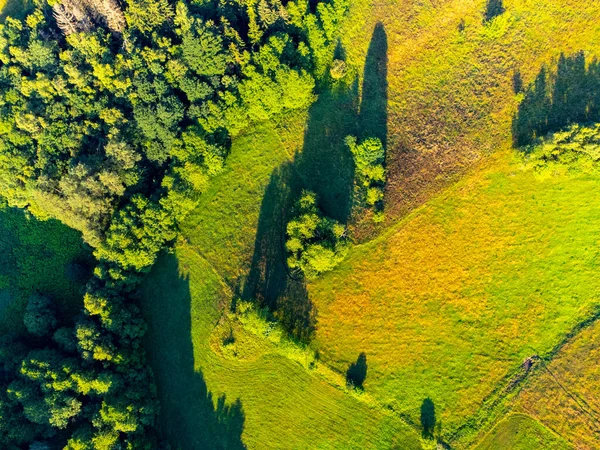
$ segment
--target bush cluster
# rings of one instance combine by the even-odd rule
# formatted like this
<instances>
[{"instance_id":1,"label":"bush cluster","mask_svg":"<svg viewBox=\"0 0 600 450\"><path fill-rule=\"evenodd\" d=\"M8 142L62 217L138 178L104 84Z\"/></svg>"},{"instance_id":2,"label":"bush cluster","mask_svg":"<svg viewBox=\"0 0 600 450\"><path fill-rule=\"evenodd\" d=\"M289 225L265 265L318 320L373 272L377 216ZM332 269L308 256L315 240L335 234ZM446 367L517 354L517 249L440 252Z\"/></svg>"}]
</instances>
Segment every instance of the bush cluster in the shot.
<instances>
[{"instance_id":1,"label":"bush cluster","mask_svg":"<svg viewBox=\"0 0 600 450\"><path fill-rule=\"evenodd\" d=\"M384 220L383 212L384 188L386 180L386 173L383 165L385 158L385 149L380 139L376 138L368 138L358 144L357 138L353 136L347 136L345 141L353 156L355 167L355 174L356 184L363 201L368 207L373 208L374 212L373 221L380 222Z\"/></svg>"},{"instance_id":2,"label":"bush cluster","mask_svg":"<svg viewBox=\"0 0 600 450\"><path fill-rule=\"evenodd\" d=\"M346 241L346 228L338 222L323 215L317 205L317 198L315 193L304 190L296 205L294 219L288 222L286 248L288 252L287 264L289 268L299 270L308 278L314 278L323 273L331 270L344 259L347 250Z\"/></svg>"}]
</instances>

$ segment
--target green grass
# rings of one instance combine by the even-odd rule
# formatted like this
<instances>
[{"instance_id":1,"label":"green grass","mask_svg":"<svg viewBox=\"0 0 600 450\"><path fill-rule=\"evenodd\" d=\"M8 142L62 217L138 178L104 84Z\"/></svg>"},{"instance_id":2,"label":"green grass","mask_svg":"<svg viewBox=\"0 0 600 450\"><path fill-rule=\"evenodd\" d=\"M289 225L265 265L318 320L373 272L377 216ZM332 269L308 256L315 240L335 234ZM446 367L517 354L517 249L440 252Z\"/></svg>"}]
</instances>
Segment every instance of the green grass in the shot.
<instances>
[{"instance_id":1,"label":"green grass","mask_svg":"<svg viewBox=\"0 0 600 450\"><path fill-rule=\"evenodd\" d=\"M235 357L219 351L222 342L210 338L221 319L218 302L227 299L227 289L205 260L184 244L177 247L176 256L165 256L157 263L143 289L145 315L149 325L148 347L151 351L151 361L158 384L161 403L161 432L175 448L241 448L242 442L250 448L286 448L293 449L316 448L392 448L395 444L404 449L419 448L417 435L396 417L371 408L367 404L322 380L317 374L310 373L300 364L281 355L267 339L235 331L239 353Z\"/></svg>"},{"instance_id":2,"label":"green grass","mask_svg":"<svg viewBox=\"0 0 600 450\"><path fill-rule=\"evenodd\" d=\"M476 448L476 450L503 450L507 449L516 450L567 450L571 448L568 443L556 435L532 418L526 415L518 414L512 415L498 423L491 432Z\"/></svg>"},{"instance_id":3,"label":"green grass","mask_svg":"<svg viewBox=\"0 0 600 450\"><path fill-rule=\"evenodd\" d=\"M585 320L599 303L600 280L596 277L599 212L592 200L600 187L599 177L555 178L539 182L529 170L523 169L518 156L507 152L496 155L488 163L375 240L352 249L346 260L334 271L309 284L308 294L318 311L318 323L314 345L319 348L321 359L340 371L345 371L361 352L366 352L368 368L365 389L382 403L409 415L418 423L420 403L428 396L435 402L437 413L443 424L442 435L447 438L479 410L485 398L530 355L548 353L579 322Z\"/></svg>"},{"instance_id":4,"label":"green grass","mask_svg":"<svg viewBox=\"0 0 600 450\"><path fill-rule=\"evenodd\" d=\"M600 13L600 5L596 2L582 2L578 0L503 0L506 12L487 25L482 22L486 0L419 1L415 0L353 0L349 16L342 31L341 44L347 54L347 61L361 77L359 85L363 102L377 102L382 93L377 90L365 90L362 83L369 73L368 56L376 48L386 47L387 83L386 102L387 128L387 162L389 182L386 194L386 212L389 222L395 222L434 195L486 155L512 146L511 121L520 98L513 91L513 73L519 70L526 85L534 80L541 66L554 64L562 51L568 55L583 49L590 60L600 55L600 24L595 19ZM354 232L362 238L374 236L372 226L366 221ZM377 23L382 23L387 39L378 38L375 32ZM461 20L465 23L464 32L458 31Z\"/></svg>"},{"instance_id":5,"label":"green grass","mask_svg":"<svg viewBox=\"0 0 600 450\"><path fill-rule=\"evenodd\" d=\"M67 320L77 313L81 307L84 290L86 269L91 273L94 261L89 247L84 244L79 233L54 220L40 221L17 209L0 206L0 332L22 332L24 328L22 321L22 314L28 297L34 292L46 294L55 302L63 319ZM72 264L78 264L79 275L72 272Z\"/></svg>"},{"instance_id":6,"label":"green grass","mask_svg":"<svg viewBox=\"0 0 600 450\"><path fill-rule=\"evenodd\" d=\"M390 448L419 448L417 435L397 417L370 406L365 402L324 380L320 374L308 371L298 362L284 356L279 348L265 338L235 327L236 355L224 351L221 335L230 325L221 311L228 305L233 293L226 280L251 264L254 237L261 213L261 204L255 204L271 183L270 175L274 167L264 156L280 155L281 160L288 160L293 153L286 149L286 136L303 131L291 122L286 129L275 130L266 125L252 134L235 141L226 172L217 177L213 185L222 187L210 192L189 222L184 225L185 236L176 248L175 255L166 255L157 262L142 289L144 314L149 326L147 345L158 385L161 404L161 431L175 448L241 447L241 441L250 448Z\"/></svg>"},{"instance_id":7,"label":"green grass","mask_svg":"<svg viewBox=\"0 0 600 450\"><path fill-rule=\"evenodd\" d=\"M163 404L161 428L175 447L204 447L212 440L236 449L242 440L250 448L380 448L417 446L418 437L399 420L401 413L418 425L422 399L433 398L442 436L446 438L483 411L482 404L530 354L548 352L578 322L590 314L600 282L595 279L598 213L590 200L600 186L600 179L588 178L536 181L510 152L512 116L521 97L512 92L512 75L518 69L527 85L544 65L555 62L559 54L585 50L590 58L600 54L599 4L574 0L505 0L506 13L485 27L482 22L485 0L418 1L354 0L342 34L342 46L350 66L347 82L323 94L310 110L274 126L267 124L235 140L225 173L218 176L182 228L182 240L173 256L162 258L144 284L144 310L150 326L148 345ZM363 242L336 271L307 287L287 277L282 244L289 206L303 187L316 191L327 214L350 222L352 238ZM366 394L349 393L334 377L309 369L271 342L249 332L226 318L230 299L239 296L278 306L291 316L300 313L299 324L315 327L322 368L328 363L340 379L361 351L367 354ZM379 135L387 144L386 230L352 214L352 163L342 140L348 133L364 137L364 133ZM497 150L501 154L407 218L408 214ZM236 343L223 345L231 330ZM466 25L464 33L457 30L462 18Z\"/></svg>"}]
</instances>

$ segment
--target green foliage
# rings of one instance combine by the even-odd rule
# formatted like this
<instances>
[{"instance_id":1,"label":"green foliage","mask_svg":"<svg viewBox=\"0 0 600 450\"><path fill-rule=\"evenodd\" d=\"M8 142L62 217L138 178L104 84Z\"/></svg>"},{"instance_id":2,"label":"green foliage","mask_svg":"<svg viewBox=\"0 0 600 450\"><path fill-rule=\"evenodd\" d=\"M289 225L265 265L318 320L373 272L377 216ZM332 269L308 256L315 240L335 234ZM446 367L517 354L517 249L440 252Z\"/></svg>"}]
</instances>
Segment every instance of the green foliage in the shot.
<instances>
[{"instance_id":1,"label":"green foliage","mask_svg":"<svg viewBox=\"0 0 600 450\"><path fill-rule=\"evenodd\" d=\"M323 216L318 208L316 194L305 190L297 202L295 218L287 224L287 236L286 247L289 253L287 261L289 268L298 269L308 278L313 278L323 273L331 270L344 259L347 249L345 244L346 232L345 227L336 221Z\"/></svg>"},{"instance_id":2,"label":"green foliage","mask_svg":"<svg viewBox=\"0 0 600 450\"><path fill-rule=\"evenodd\" d=\"M543 139L536 145L531 146L526 149L526 157L527 165L533 168L539 177L546 178L563 174L590 174L597 173L600 168L600 124L594 124L587 126L574 125L563 131L554 133Z\"/></svg>"},{"instance_id":3,"label":"green foliage","mask_svg":"<svg viewBox=\"0 0 600 450\"><path fill-rule=\"evenodd\" d=\"M44 343L32 338L32 349L1 359L0 414L17 413L14 431L0 429L3 448L48 438L52 446L76 449L156 448L152 429L157 416L156 389L140 342L147 328L133 302L143 273L149 270L160 250L175 239L178 222L195 206L200 193L206 191L210 178L222 171L231 138L250 125L295 109L307 108L314 99L314 67L328 64L337 26L347 5L339 1L310 14L308 7L291 27L288 10L279 1L222 2L210 8L181 1L174 5L164 0L130 0L124 13L114 0L51 1L52 15L44 3L39 3L24 21L8 18L0 28L0 189L10 205L25 208L40 218L55 218L80 231L99 261L90 281L84 270L68 270L69 278L87 282L83 313L74 322L54 315L49 301L40 295L31 297L23 321L32 336L46 338ZM307 271L326 271L340 258L341 246L319 240L327 232L339 240L344 232L342 226L322 218L314 244L306 248ZM326 46L311 54L310 41Z\"/></svg>"},{"instance_id":4,"label":"green foliage","mask_svg":"<svg viewBox=\"0 0 600 450\"><path fill-rule=\"evenodd\" d=\"M332 79L336 80L340 80L341 79L346 75L347 71L347 66L345 62L345 61L339 59L335 59L332 64L329 72Z\"/></svg>"},{"instance_id":5,"label":"green foliage","mask_svg":"<svg viewBox=\"0 0 600 450\"><path fill-rule=\"evenodd\" d=\"M167 0L132 0L127 2L128 6L125 15L128 24L130 28L136 29L143 33L148 33L158 28L174 16L173 11Z\"/></svg>"},{"instance_id":6,"label":"green foliage","mask_svg":"<svg viewBox=\"0 0 600 450\"><path fill-rule=\"evenodd\" d=\"M373 218L374 222L379 223L384 220L383 212L384 188L386 180L386 174L383 165L385 158L385 150L381 141L376 138L368 138L359 144L354 136L347 136L345 141L353 156L355 167L355 173L356 183L366 205L375 208L375 212Z\"/></svg>"},{"instance_id":7,"label":"green foliage","mask_svg":"<svg viewBox=\"0 0 600 450\"><path fill-rule=\"evenodd\" d=\"M48 298L38 294L34 294L29 298L24 316L24 322L28 332L35 336L41 337L48 336L57 327L57 320L52 306L52 301Z\"/></svg>"}]
</instances>

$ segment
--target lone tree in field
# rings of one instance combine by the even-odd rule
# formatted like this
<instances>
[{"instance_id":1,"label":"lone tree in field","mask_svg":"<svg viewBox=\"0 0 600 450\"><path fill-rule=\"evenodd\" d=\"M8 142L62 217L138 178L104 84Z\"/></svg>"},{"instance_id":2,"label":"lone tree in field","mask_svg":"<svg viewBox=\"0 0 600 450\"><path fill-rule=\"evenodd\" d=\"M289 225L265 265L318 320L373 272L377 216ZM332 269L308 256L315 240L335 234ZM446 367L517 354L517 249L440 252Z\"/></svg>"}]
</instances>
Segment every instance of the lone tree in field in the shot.
<instances>
[{"instance_id":1,"label":"lone tree in field","mask_svg":"<svg viewBox=\"0 0 600 450\"><path fill-rule=\"evenodd\" d=\"M505 9L503 5L503 0L487 0L485 13L484 18L484 22L488 22L505 12Z\"/></svg>"}]
</instances>

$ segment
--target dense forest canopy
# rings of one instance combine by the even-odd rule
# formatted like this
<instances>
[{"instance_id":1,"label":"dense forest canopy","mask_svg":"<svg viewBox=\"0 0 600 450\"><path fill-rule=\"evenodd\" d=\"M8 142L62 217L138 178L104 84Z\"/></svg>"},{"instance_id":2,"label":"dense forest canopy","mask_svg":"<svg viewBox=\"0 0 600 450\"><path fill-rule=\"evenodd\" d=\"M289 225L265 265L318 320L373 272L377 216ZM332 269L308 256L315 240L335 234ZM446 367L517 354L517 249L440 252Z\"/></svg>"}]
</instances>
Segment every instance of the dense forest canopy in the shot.
<instances>
[{"instance_id":1,"label":"dense forest canopy","mask_svg":"<svg viewBox=\"0 0 600 450\"><path fill-rule=\"evenodd\" d=\"M148 448L159 445L153 429L158 408L156 390L140 343L146 327L135 304L140 275L151 267L159 251L176 237L177 223L190 210L213 176L223 168L231 140L253 123L265 120L290 110L307 107L314 99L315 88L327 83L337 41L337 27L347 9L347 0L337 0L315 4L304 0L281 2L277 0L205 1L130 0L123 7L114 0L37 0L24 21L8 17L0 27L0 190L11 206L20 207L41 218L54 217L80 231L99 261L84 298L84 310L74 322L63 323L54 316L51 299L41 293L29 299L24 320L29 336L4 338L0 349L0 441L2 448L17 448L32 442L75 449Z\"/></svg>"}]
</instances>

